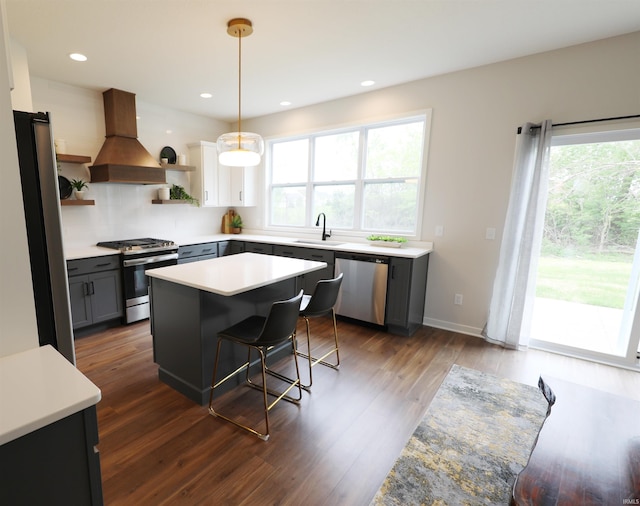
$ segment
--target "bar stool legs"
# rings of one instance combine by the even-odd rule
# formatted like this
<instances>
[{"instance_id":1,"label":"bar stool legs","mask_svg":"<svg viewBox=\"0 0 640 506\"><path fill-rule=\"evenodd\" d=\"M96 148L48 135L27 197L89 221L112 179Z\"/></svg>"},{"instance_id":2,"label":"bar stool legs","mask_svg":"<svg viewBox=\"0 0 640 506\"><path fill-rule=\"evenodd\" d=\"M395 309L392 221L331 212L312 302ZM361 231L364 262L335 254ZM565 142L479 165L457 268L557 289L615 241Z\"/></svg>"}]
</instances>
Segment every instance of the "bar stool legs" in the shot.
<instances>
[{"instance_id":1,"label":"bar stool legs","mask_svg":"<svg viewBox=\"0 0 640 506\"><path fill-rule=\"evenodd\" d=\"M302 389L295 338L296 324L303 292L301 290L298 295L286 301L274 302L267 318L254 315L219 333L209 399L209 413L255 435L266 442L270 435L269 412L281 399L296 404L302 399ZM222 414L213 407L214 395L214 390L243 371L246 373L245 384L262 392L262 399L265 423L265 431L261 432L256 428L245 424L229 416ZM247 361L220 381L216 381L218 371L221 346L224 340L248 347ZM266 358L268 349L288 341L291 342L296 374L296 378L289 378L268 368ZM262 384L252 382L250 376L251 356L254 349L259 353ZM274 376L289 384L283 391L276 391L267 387L267 375ZM297 389L297 398L288 394L293 389ZM269 404L269 395L277 397Z\"/></svg>"},{"instance_id":2,"label":"bar stool legs","mask_svg":"<svg viewBox=\"0 0 640 506\"><path fill-rule=\"evenodd\" d=\"M306 326L307 344L307 353L298 352L298 354L308 360L309 368L309 384L301 386L306 390L310 390L313 382L312 368L316 365L320 364L337 370L340 364L339 348L336 319L334 308L337 300L343 277L342 273L335 278L322 280L317 282L314 292L311 296L305 295L303 298L300 311L300 316L304 318ZM333 348L320 357L316 358L311 355L310 323L309 319L315 317L323 316L328 314L331 315L333 327L334 341ZM334 352L337 355L334 363L327 362L325 359Z\"/></svg>"},{"instance_id":3,"label":"bar stool legs","mask_svg":"<svg viewBox=\"0 0 640 506\"><path fill-rule=\"evenodd\" d=\"M321 356L316 358L311 355L310 328L309 316L303 316L306 325L307 345L308 354L297 350L298 355L308 360L309 368L309 384L302 384L302 388L309 391L313 383L312 368L318 364L322 364L335 370L339 369L340 362L338 338L336 321L334 309L331 307L331 313L333 329L334 343L331 349ZM335 363L331 363L324 360L334 353L336 354Z\"/></svg>"}]
</instances>

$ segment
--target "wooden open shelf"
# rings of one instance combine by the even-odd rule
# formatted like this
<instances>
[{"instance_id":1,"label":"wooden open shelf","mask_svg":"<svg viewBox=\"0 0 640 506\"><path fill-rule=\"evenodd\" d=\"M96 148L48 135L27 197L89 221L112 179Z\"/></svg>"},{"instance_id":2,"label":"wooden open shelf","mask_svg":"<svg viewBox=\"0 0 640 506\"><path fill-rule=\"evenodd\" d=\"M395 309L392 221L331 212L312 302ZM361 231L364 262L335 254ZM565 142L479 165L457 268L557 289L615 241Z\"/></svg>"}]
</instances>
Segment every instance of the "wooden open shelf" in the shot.
<instances>
[{"instance_id":1,"label":"wooden open shelf","mask_svg":"<svg viewBox=\"0 0 640 506\"><path fill-rule=\"evenodd\" d=\"M172 164L168 164L160 163L161 167L166 170L183 171L189 172L197 170L195 166L185 165Z\"/></svg>"},{"instance_id":2,"label":"wooden open shelf","mask_svg":"<svg viewBox=\"0 0 640 506\"><path fill-rule=\"evenodd\" d=\"M64 154L56 154L57 160L60 162L82 164L85 163L91 163L91 157L82 155Z\"/></svg>"},{"instance_id":3,"label":"wooden open shelf","mask_svg":"<svg viewBox=\"0 0 640 506\"><path fill-rule=\"evenodd\" d=\"M95 200L70 200L64 199L66 200L61 200L60 203L63 206L91 206L95 205Z\"/></svg>"},{"instance_id":4,"label":"wooden open shelf","mask_svg":"<svg viewBox=\"0 0 640 506\"><path fill-rule=\"evenodd\" d=\"M190 203L189 201L185 200L173 199L167 200L153 199L151 204L186 204Z\"/></svg>"}]
</instances>

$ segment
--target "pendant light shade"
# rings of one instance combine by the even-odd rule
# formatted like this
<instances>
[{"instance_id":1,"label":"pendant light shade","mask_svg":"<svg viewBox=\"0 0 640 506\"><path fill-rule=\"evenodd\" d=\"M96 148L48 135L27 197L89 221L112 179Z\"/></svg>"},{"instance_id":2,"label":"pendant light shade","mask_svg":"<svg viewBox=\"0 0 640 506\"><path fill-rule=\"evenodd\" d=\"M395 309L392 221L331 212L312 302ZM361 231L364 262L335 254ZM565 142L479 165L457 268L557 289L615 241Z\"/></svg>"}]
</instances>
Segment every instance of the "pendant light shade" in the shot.
<instances>
[{"instance_id":1,"label":"pendant light shade","mask_svg":"<svg viewBox=\"0 0 640 506\"><path fill-rule=\"evenodd\" d=\"M227 25L227 33L232 36L238 38L238 131L222 134L217 140L218 159L220 164L228 166L235 166L242 167L259 165L264 150L264 142L261 136L255 133L247 132L242 132L241 124L241 59L242 51L241 40L253 32L251 21L243 18L236 18L229 21Z\"/></svg>"},{"instance_id":2,"label":"pendant light shade","mask_svg":"<svg viewBox=\"0 0 640 506\"><path fill-rule=\"evenodd\" d=\"M254 166L259 164L264 150L264 143L262 137L256 133L248 132L233 132L223 134L218 138L217 143L218 158L220 163L227 166Z\"/></svg>"}]
</instances>

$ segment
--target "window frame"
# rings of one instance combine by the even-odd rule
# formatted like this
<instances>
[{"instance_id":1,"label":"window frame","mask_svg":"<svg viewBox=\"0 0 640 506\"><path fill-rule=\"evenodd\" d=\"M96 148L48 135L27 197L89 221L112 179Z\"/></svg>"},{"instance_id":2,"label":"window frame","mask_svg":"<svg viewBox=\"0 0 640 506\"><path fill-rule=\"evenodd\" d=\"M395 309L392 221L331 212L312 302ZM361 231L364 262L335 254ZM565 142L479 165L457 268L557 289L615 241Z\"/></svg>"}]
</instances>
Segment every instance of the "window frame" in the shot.
<instances>
[{"instance_id":1,"label":"window frame","mask_svg":"<svg viewBox=\"0 0 640 506\"><path fill-rule=\"evenodd\" d=\"M331 216L327 221L327 228L331 228L334 236L366 237L374 233L380 233L392 235L401 235L411 240L420 240L425 202L427 171L432 112L431 108L378 120L358 123L282 136L267 137L264 161L265 175L263 210L265 218L264 229L286 233L313 233L317 231L312 207L314 187L320 186L353 185L355 194L354 203L354 228L336 228L331 226ZM366 230L362 228L364 220L364 188L367 183L376 182L404 182L407 178L364 178L367 132L371 129L415 122L422 121L424 126L420 164L419 183L417 198L415 231L395 234L391 231ZM315 143L315 138L353 131L359 131L359 142L356 179L317 181L312 180ZM306 171L306 181L272 184L272 151L274 143L294 141L309 138L308 161ZM278 188L295 187L305 187L305 224L298 226L272 224L271 196L274 187Z\"/></svg>"}]
</instances>

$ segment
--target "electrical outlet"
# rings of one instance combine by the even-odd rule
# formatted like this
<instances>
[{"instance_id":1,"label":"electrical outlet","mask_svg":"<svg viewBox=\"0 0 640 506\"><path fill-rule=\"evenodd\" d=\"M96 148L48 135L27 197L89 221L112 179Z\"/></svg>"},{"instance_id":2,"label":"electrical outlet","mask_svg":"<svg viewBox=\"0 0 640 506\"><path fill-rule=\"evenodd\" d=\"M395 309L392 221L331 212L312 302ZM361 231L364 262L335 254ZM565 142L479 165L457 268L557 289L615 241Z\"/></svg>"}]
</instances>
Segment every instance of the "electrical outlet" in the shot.
<instances>
[{"instance_id":1,"label":"electrical outlet","mask_svg":"<svg viewBox=\"0 0 640 506\"><path fill-rule=\"evenodd\" d=\"M443 235L444 230L443 229L443 225L437 225L435 228L435 236L438 237L442 237Z\"/></svg>"},{"instance_id":2,"label":"electrical outlet","mask_svg":"<svg viewBox=\"0 0 640 506\"><path fill-rule=\"evenodd\" d=\"M462 305L463 303L463 295L461 294L455 294L454 300L454 304L457 305Z\"/></svg>"},{"instance_id":3,"label":"electrical outlet","mask_svg":"<svg viewBox=\"0 0 640 506\"><path fill-rule=\"evenodd\" d=\"M486 233L485 236L486 240L495 240L496 234L496 229L492 227L490 227L486 229Z\"/></svg>"}]
</instances>

